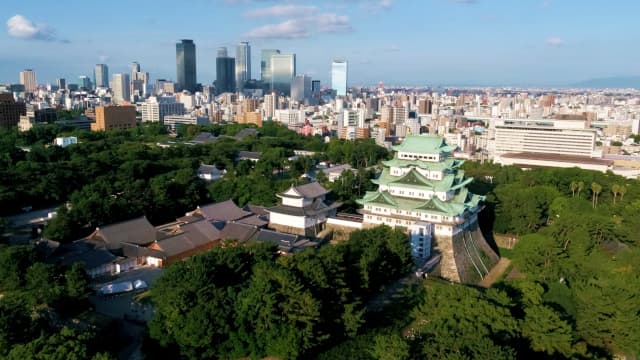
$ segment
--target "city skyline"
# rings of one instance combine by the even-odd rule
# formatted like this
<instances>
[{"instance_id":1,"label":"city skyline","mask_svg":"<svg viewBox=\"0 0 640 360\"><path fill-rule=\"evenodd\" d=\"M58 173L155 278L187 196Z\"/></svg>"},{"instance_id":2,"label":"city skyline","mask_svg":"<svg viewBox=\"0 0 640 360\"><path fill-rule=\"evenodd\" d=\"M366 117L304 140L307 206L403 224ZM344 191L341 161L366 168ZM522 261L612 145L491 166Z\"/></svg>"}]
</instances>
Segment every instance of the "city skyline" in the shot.
<instances>
[{"instance_id":1,"label":"city skyline","mask_svg":"<svg viewBox=\"0 0 640 360\"><path fill-rule=\"evenodd\" d=\"M564 86L594 78L640 75L640 51L631 46L638 36L633 16L640 8L640 4L625 2L623 11L617 7L588 2L575 7L571 3L555 0L534 0L515 3L485 0L388 0L362 1L332 0L324 2L313 1L199 0L176 12L169 2L156 1L143 17L136 12L121 12L116 0L108 8L91 4L88 11L99 10L98 18L73 16L74 22L61 22L62 14L69 15L75 0L63 7L43 1L25 2L9 0L5 2L5 29L0 36L0 45L13 51L0 54L0 82L18 82L18 72L28 67L37 71L39 83L53 82L57 78L77 79L81 75L91 73L95 64L104 63L114 72L125 72L132 61L143 63L153 79L163 78L176 80L173 50L176 42L183 38L193 39L199 50L197 54L198 82L210 85L216 78L216 48L223 46L232 48L241 41L248 41L255 50L251 59L251 68L260 69L260 49L276 48L285 53L297 53L299 71L329 84L332 58L346 58L350 64L350 85L372 85L380 81L392 85L505 85ZM107 20L119 17L117 30ZM254 70L252 78L260 78ZM71 53L75 61L68 61ZM91 31L78 31L82 27Z\"/></svg>"}]
</instances>

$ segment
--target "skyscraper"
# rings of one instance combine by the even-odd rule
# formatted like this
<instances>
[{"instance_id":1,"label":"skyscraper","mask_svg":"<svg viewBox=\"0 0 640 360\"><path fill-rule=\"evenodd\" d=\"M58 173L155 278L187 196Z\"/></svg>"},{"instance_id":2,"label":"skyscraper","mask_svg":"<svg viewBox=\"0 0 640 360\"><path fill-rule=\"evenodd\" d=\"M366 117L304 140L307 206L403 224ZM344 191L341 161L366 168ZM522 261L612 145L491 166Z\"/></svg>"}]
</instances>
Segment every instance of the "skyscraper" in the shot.
<instances>
[{"instance_id":1,"label":"skyscraper","mask_svg":"<svg viewBox=\"0 0 640 360\"><path fill-rule=\"evenodd\" d=\"M242 42L236 47L235 70L236 86L239 90L243 90L245 82L251 79L251 49L248 42Z\"/></svg>"},{"instance_id":2,"label":"skyscraper","mask_svg":"<svg viewBox=\"0 0 640 360\"><path fill-rule=\"evenodd\" d=\"M217 93L234 92L236 87L235 82L235 59L228 56L226 47L222 47L217 49L216 66L216 85Z\"/></svg>"},{"instance_id":3,"label":"skyscraper","mask_svg":"<svg viewBox=\"0 0 640 360\"><path fill-rule=\"evenodd\" d=\"M94 82L96 87L103 87L105 88L109 86L108 79L109 79L108 66L104 64L98 64L95 66L94 73Z\"/></svg>"},{"instance_id":4,"label":"skyscraper","mask_svg":"<svg viewBox=\"0 0 640 360\"><path fill-rule=\"evenodd\" d=\"M271 57L276 54L280 54L280 50L274 49L263 49L261 53L261 79L270 91L271 89Z\"/></svg>"},{"instance_id":5,"label":"skyscraper","mask_svg":"<svg viewBox=\"0 0 640 360\"><path fill-rule=\"evenodd\" d=\"M36 91L37 89L37 85L36 76L35 72L31 69L24 69L26 70L20 72L20 84L24 85L26 94L27 93L32 93Z\"/></svg>"},{"instance_id":6,"label":"skyscraper","mask_svg":"<svg viewBox=\"0 0 640 360\"><path fill-rule=\"evenodd\" d=\"M84 76L79 76L79 87L83 89L84 90L92 90L93 86L92 85L91 80L89 76L86 76L82 75Z\"/></svg>"},{"instance_id":7,"label":"skyscraper","mask_svg":"<svg viewBox=\"0 0 640 360\"><path fill-rule=\"evenodd\" d=\"M276 54L271 56L271 72L272 80L271 82L273 90L281 94L288 96L290 95L291 85L292 81L296 74L296 58L295 54Z\"/></svg>"},{"instance_id":8,"label":"skyscraper","mask_svg":"<svg viewBox=\"0 0 640 360\"><path fill-rule=\"evenodd\" d=\"M130 87L129 74L123 73L113 74L113 102L120 104L126 101L126 102L130 101Z\"/></svg>"},{"instance_id":9,"label":"skyscraper","mask_svg":"<svg viewBox=\"0 0 640 360\"><path fill-rule=\"evenodd\" d=\"M193 40L183 39L181 42L176 44L176 54L177 76L177 82L180 90L188 90L193 93L196 89L196 49Z\"/></svg>"},{"instance_id":10,"label":"skyscraper","mask_svg":"<svg viewBox=\"0 0 640 360\"><path fill-rule=\"evenodd\" d=\"M147 93L147 87L149 76L148 72L142 72L139 62L132 62L131 85L131 94L135 94L137 92L138 95L145 97Z\"/></svg>"},{"instance_id":11,"label":"skyscraper","mask_svg":"<svg viewBox=\"0 0 640 360\"><path fill-rule=\"evenodd\" d=\"M336 96L346 96L347 91L348 71L348 65L346 60L339 59L332 61L332 85L332 89L336 91Z\"/></svg>"},{"instance_id":12,"label":"skyscraper","mask_svg":"<svg viewBox=\"0 0 640 360\"><path fill-rule=\"evenodd\" d=\"M302 102L311 98L311 77L304 75L297 75L293 80L291 87L291 98L293 101Z\"/></svg>"},{"instance_id":13,"label":"skyscraper","mask_svg":"<svg viewBox=\"0 0 640 360\"><path fill-rule=\"evenodd\" d=\"M56 81L56 83L58 87L60 90L64 90L66 87L66 80L63 78L58 78Z\"/></svg>"}]
</instances>

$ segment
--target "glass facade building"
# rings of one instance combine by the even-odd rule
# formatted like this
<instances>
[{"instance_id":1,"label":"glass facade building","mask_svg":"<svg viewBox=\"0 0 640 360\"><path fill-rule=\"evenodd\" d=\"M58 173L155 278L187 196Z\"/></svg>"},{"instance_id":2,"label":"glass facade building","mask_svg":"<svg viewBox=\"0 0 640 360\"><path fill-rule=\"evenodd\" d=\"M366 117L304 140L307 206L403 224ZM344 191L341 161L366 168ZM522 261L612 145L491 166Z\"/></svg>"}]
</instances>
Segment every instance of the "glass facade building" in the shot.
<instances>
[{"instance_id":1,"label":"glass facade building","mask_svg":"<svg viewBox=\"0 0 640 360\"><path fill-rule=\"evenodd\" d=\"M226 92L234 92L236 88L235 79L235 59L231 57L228 57L226 48L223 47L218 49L217 53L216 64L216 90L218 94Z\"/></svg>"},{"instance_id":2,"label":"glass facade building","mask_svg":"<svg viewBox=\"0 0 640 360\"><path fill-rule=\"evenodd\" d=\"M273 90L271 88L271 58L273 55L280 54L280 50L274 49L263 49L261 53L261 79L262 81L269 90Z\"/></svg>"},{"instance_id":3,"label":"glass facade building","mask_svg":"<svg viewBox=\"0 0 640 360\"><path fill-rule=\"evenodd\" d=\"M244 85L247 81L251 79L251 50L250 46L248 42L241 42L236 49L235 67L236 87L240 90L244 89Z\"/></svg>"},{"instance_id":4,"label":"glass facade building","mask_svg":"<svg viewBox=\"0 0 640 360\"><path fill-rule=\"evenodd\" d=\"M346 60L333 60L332 65L331 79L332 79L331 85L337 96L346 96L347 91L348 71L348 64Z\"/></svg>"},{"instance_id":5,"label":"glass facade building","mask_svg":"<svg viewBox=\"0 0 640 360\"><path fill-rule=\"evenodd\" d=\"M108 66L104 64L98 64L95 66L94 73L94 82L96 87L102 87L107 88L109 85L109 79Z\"/></svg>"},{"instance_id":6,"label":"glass facade building","mask_svg":"<svg viewBox=\"0 0 640 360\"><path fill-rule=\"evenodd\" d=\"M193 40L183 39L181 42L176 44L176 54L177 76L177 82L180 90L188 90L193 93L196 89L196 49Z\"/></svg>"},{"instance_id":7,"label":"glass facade building","mask_svg":"<svg viewBox=\"0 0 640 360\"><path fill-rule=\"evenodd\" d=\"M296 58L295 54L276 54L271 56L271 74L272 78L271 83L271 88L275 91L283 95L288 96L290 95L292 81L296 74Z\"/></svg>"}]
</instances>

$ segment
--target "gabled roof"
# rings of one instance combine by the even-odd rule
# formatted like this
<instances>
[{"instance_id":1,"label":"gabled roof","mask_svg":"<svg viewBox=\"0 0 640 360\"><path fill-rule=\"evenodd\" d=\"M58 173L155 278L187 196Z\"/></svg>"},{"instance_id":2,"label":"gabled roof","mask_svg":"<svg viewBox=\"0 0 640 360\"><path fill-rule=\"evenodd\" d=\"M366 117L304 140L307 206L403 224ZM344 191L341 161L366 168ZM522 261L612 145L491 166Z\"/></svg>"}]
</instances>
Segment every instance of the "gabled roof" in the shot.
<instances>
[{"instance_id":1,"label":"gabled roof","mask_svg":"<svg viewBox=\"0 0 640 360\"><path fill-rule=\"evenodd\" d=\"M277 195L281 196L292 197L290 196L298 197L302 197L312 199L328 194L330 191L326 189L321 185L317 182L312 182L307 184L306 184L293 187L293 186L286 191Z\"/></svg>"},{"instance_id":2,"label":"gabled roof","mask_svg":"<svg viewBox=\"0 0 640 360\"><path fill-rule=\"evenodd\" d=\"M414 169L411 170L401 177L390 182L394 184L405 185L420 186L433 187L433 183L431 181Z\"/></svg>"},{"instance_id":3,"label":"gabled roof","mask_svg":"<svg viewBox=\"0 0 640 360\"><path fill-rule=\"evenodd\" d=\"M83 239L61 246L51 257L51 261L66 265L70 265L77 262L84 264L87 269L95 268L103 265L112 263L117 260L117 257L104 248L95 246L96 245Z\"/></svg>"},{"instance_id":4,"label":"gabled roof","mask_svg":"<svg viewBox=\"0 0 640 360\"><path fill-rule=\"evenodd\" d=\"M206 143L213 142L217 140L217 137L211 133L206 132L202 132L195 136L192 140L192 142L199 143Z\"/></svg>"},{"instance_id":5,"label":"gabled roof","mask_svg":"<svg viewBox=\"0 0 640 360\"><path fill-rule=\"evenodd\" d=\"M240 219L251 215L251 213L243 210L239 208L231 199L226 201L202 206L198 208L203 216L208 220L221 221L231 221Z\"/></svg>"},{"instance_id":6,"label":"gabled roof","mask_svg":"<svg viewBox=\"0 0 640 360\"><path fill-rule=\"evenodd\" d=\"M243 159L258 160L262 157L262 153L260 152L240 151L239 151L237 155L237 159Z\"/></svg>"},{"instance_id":7,"label":"gabled roof","mask_svg":"<svg viewBox=\"0 0 640 360\"><path fill-rule=\"evenodd\" d=\"M238 139L242 139L247 136L256 136L258 135L258 131L256 129L250 128L246 128L241 130L234 136L234 137Z\"/></svg>"},{"instance_id":8,"label":"gabled roof","mask_svg":"<svg viewBox=\"0 0 640 360\"><path fill-rule=\"evenodd\" d=\"M140 245L146 245L156 241L156 229L149 223L145 216L118 223L96 228L96 231L89 237L100 237L110 248L121 247L121 243L128 243Z\"/></svg>"},{"instance_id":9,"label":"gabled roof","mask_svg":"<svg viewBox=\"0 0 640 360\"><path fill-rule=\"evenodd\" d=\"M257 227L249 225L238 223L230 222L225 224L221 231L221 238L224 240L236 240L240 242L245 242L252 238L254 234L258 231Z\"/></svg>"},{"instance_id":10,"label":"gabled roof","mask_svg":"<svg viewBox=\"0 0 640 360\"><path fill-rule=\"evenodd\" d=\"M406 137L400 145L393 146L392 149L396 151L419 153L438 154L444 152L452 152L456 147L447 145L442 137L435 135L411 135Z\"/></svg>"},{"instance_id":11,"label":"gabled roof","mask_svg":"<svg viewBox=\"0 0 640 360\"><path fill-rule=\"evenodd\" d=\"M180 233L157 242L151 245L151 250L159 250L169 257L179 255L214 242L221 239L220 231L213 226L209 221L205 220L200 221L180 226Z\"/></svg>"},{"instance_id":12,"label":"gabled roof","mask_svg":"<svg viewBox=\"0 0 640 360\"><path fill-rule=\"evenodd\" d=\"M199 174L212 173L220 172L220 169L219 169L214 165L201 164L199 168L198 167L198 172Z\"/></svg>"}]
</instances>

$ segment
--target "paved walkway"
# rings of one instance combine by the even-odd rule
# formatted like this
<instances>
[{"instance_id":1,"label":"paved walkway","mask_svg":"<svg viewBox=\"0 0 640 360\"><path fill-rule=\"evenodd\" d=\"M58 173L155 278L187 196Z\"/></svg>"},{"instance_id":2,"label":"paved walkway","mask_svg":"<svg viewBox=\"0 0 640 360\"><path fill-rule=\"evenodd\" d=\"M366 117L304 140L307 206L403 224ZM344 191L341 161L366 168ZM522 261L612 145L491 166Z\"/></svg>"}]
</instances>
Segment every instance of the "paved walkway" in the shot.
<instances>
[{"instance_id":1,"label":"paved walkway","mask_svg":"<svg viewBox=\"0 0 640 360\"><path fill-rule=\"evenodd\" d=\"M504 272L509 266L511 264L511 260L507 258L502 257L499 261L490 271L487 276L477 285L481 287L488 288L500 278Z\"/></svg>"}]
</instances>

